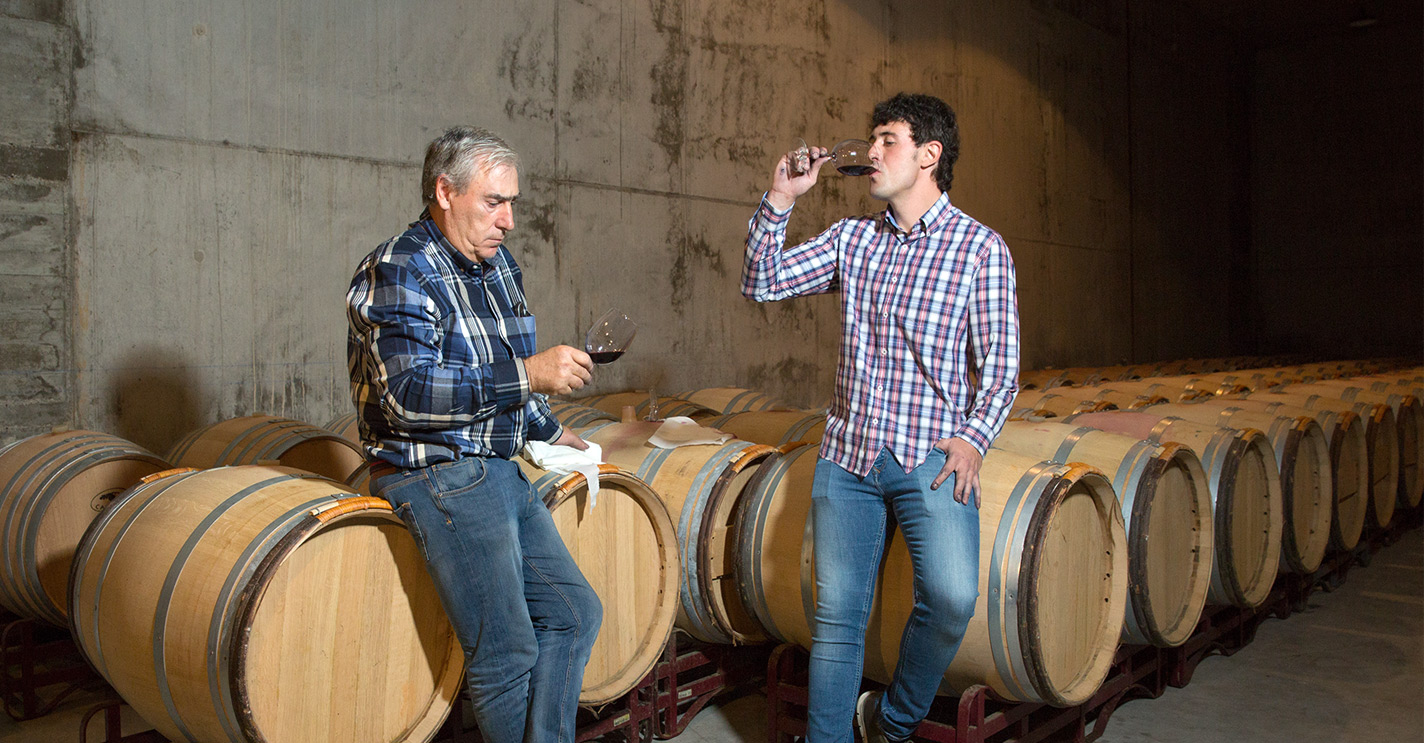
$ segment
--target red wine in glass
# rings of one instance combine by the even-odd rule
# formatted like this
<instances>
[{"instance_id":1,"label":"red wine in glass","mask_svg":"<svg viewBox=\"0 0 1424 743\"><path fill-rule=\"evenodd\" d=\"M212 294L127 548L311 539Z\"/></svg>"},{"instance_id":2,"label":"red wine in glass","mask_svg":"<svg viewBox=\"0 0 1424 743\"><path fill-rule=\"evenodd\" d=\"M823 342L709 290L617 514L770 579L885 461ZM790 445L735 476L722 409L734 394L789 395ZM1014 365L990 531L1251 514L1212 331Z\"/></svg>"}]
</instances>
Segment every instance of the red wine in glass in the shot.
<instances>
[{"instance_id":1,"label":"red wine in glass","mask_svg":"<svg viewBox=\"0 0 1424 743\"><path fill-rule=\"evenodd\" d=\"M636 334L637 325L618 309L609 309L588 330L585 340L585 349L596 364L603 365L611 363L623 355Z\"/></svg>"},{"instance_id":2,"label":"red wine in glass","mask_svg":"<svg viewBox=\"0 0 1424 743\"><path fill-rule=\"evenodd\" d=\"M870 145L866 140L846 139L836 144L828 154L830 161L841 174L852 176L864 176L873 173L877 170L870 160L868 153ZM798 138L793 145L790 161L791 175L799 175L809 171L811 164L810 151L804 140Z\"/></svg>"}]
</instances>

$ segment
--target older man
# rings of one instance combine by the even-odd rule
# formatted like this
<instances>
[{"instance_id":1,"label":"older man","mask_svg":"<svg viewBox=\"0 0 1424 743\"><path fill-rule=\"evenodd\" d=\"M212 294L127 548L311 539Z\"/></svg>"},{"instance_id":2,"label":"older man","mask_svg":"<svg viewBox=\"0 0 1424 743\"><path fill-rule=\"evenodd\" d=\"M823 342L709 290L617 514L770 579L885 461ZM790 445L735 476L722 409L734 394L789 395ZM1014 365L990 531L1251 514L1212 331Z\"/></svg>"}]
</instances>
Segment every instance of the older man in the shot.
<instances>
[{"instance_id":1,"label":"older man","mask_svg":"<svg viewBox=\"0 0 1424 743\"><path fill-rule=\"evenodd\" d=\"M513 205L519 195L518 157L499 137L479 128L456 126L428 146L420 185L426 209L405 231L381 245L361 262L348 292L348 362L363 444L372 461L372 492L389 500L417 540L464 651L468 686L483 738L492 743L574 741L574 718L584 670L601 622L602 606L560 538L551 517L512 458L529 439L586 449L586 444L552 417L543 395L581 388L589 381L592 362L584 351L560 345L535 354L535 322L523 292L521 271L502 242L513 227Z\"/></svg>"}]
</instances>

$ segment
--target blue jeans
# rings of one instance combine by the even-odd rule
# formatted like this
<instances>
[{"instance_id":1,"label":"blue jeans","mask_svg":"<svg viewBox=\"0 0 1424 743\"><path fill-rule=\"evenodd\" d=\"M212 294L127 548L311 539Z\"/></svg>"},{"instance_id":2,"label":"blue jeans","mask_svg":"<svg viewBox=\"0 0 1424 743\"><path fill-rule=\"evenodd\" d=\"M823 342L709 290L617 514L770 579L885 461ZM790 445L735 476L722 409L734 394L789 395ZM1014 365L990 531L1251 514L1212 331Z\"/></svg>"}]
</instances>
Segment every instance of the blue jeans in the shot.
<instances>
[{"instance_id":1,"label":"blue jeans","mask_svg":"<svg viewBox=\"0 0 1424 743\"><path fill-rule=\"evenodd\" d=\"M812 507L817 595L809 674L807 743L848 743L863 670L865 634L883 554L896 522L903 532L913 568L914 605L901 639L897 666L880 705L880 725L890 740L906 740L925 716L963 637L978 595L979 509L953 500L954 476L932 491L929 486L947 461L944 453L936 448L922 464L907 474L889 450L881 450L869 474L863 479L822 458L816 465Z\"/></svg>"},{"instance_id":2,"label":"blue jeans","mask_svg":"<svg viewBox=\"0 0 1424 743\"><path fill-rule=\"evenodd\" d=\"M483 739L491 743L573 742L575 734L575 715L585 667L602 621L602 605L560 538L550 514L516 464L506 459L470 457L417 470L401 470L372 481L372 492L390 501L421 547L441 601L463 647L467 684Z\"/></svg>"}]
</instances>

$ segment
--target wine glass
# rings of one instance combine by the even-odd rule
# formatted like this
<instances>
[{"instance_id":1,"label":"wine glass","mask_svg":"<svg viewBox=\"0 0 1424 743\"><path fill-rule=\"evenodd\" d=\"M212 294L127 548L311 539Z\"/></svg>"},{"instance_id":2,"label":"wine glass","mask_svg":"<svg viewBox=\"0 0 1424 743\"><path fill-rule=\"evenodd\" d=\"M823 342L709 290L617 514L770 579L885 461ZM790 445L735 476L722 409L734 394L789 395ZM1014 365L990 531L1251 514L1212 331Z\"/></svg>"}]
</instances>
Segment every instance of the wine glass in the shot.
<instances>
[{"instance_id":1,"label":"wine glass","mask_svg":"<svg viewBox=\"0 0 1424 743\"><path fill-rule=\"evenodd\" d=\"M829 157L836 170L844 175L857 176L869 175L877 170L871 162L868 153L870 145L867 141L858 139L846 139L836 144L831 150ZM798 137L792 145L792 155L789 161L790 175L800 175L809 171L811 165L810 150L804 139Z\"/></svg>"},{"instance_id":2,"label":"wine glass","mask_svg":"<svg viewBox=\"0 0 1424 743\"><path fill-rule=\"evenodd\" d=\"M636 334L637 325L621 311L615 308L607 311L593 324L587 332L585 340L585 349L596 364L605 365L613 362L625 352Z\"/></svg>"}]
</instances>

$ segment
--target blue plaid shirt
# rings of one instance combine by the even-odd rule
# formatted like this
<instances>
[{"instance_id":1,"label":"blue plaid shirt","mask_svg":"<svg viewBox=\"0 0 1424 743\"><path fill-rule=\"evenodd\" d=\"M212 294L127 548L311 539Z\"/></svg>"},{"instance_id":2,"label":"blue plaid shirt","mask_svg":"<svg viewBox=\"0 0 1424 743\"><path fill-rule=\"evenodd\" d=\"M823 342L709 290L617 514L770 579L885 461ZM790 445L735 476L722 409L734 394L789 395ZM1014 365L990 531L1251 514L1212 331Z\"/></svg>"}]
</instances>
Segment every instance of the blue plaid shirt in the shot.
<instances>
[{"instance_id":1,"label":"blue plaid shirt","mask_svg":"<svg viewBox=\"0 0 1424 743\"><path fill-rule=\"evenodd\" d=\"M773 301L801 295L839 291L841 298L842 337L835 392L821 446L821 457L864 477L882 448L888 448L907 471L922 463L938 439L958 436L984 454L1000 431L1017 391L1019 328L1014 268L1009 251L999 235L953 206L944 192L915 225L897 225L889 208L877 215L843 219L806 243L786 248L785 233L790 210L778 213L764 199L750 222L742 285L743 295L758 301Z\"/></svg>"},{"instance_id":2,"label":"blue plaid shirt","mask_svg":"<svg viewBox=\"0 0 1424 743\"><path fill-rule=\"evenodd\" d=\"M470 456L512 457L527 440L552 441L563 432L542 395L532 393L523 360L535 352L535 320L524 299L521 271L504 246L490 260L475 262L455 250L426 212L403 233L384 243L362 261L348 290L348 364L363 446L369 456L402 468L417 468Z\"/></svg>"}]
</instances>

